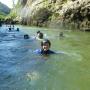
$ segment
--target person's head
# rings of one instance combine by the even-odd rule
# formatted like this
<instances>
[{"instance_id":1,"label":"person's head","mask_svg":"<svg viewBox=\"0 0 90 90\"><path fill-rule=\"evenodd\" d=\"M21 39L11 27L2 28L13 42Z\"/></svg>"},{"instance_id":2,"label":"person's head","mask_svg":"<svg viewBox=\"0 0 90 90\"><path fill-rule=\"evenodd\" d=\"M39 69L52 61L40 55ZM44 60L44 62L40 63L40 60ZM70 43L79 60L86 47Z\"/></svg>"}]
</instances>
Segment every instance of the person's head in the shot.
<instances>
[{"instance_id":1,"label":"person's head","mask_svg":"<svg viewBox=\"0 0 90 90\"><path fill-rule=\"evenodd\" d=\"M18 27L16 31L19 31L19 29Z\"/></svg>"},{"instance_id":2,"label":"person's head","mask_svg":"<svg viewBox=\"0 0 90 90\"><path fill-rule=\"evenodd\" d=\"M38 38L43 39L43 32L42 34L41 32L37 34Z\"/></svg>"},{"instance_id":3,"label":"person's head","mask_svg":"<svg viewBox=\"0 0 90 90\"><path fill-rule=\"evenodd\" d=\"M24 39L29 39L29 35L27 34L25 34L24 37Z\"/></svg>"},{"instance_id":4,"label":"person's head","mask_svg":"<svg viewBox=\"0 0 90 90\"><path fill-rule=\"evenodd\" d=\"M37 34L41 32L39 31L37 31Z\"/></svg>"},{"instance_id":5,"label":"person's head","mask_svg":"<svg viewBox=\"0 0 90 90\"><path fill-rule=\"evenodd\" d=\"M45 51L49 50L50 46L51 46L51 42L47 39L46 39L42 41L41 44L42 49Z\"/></svg>"},{"instance_id":6,"label":"person's head","mask_svg":"<svg viewBox=\"0 0 90 90\"><path fill-rule=\"evenodd\" d=\"M11 27L9 27L9 31L11 31Z\"/></svg>"},{"instance_id":7,"label":"person's head","mask_svg":"<svg viewBox=\"0 0 90 90\"><path fill-rule=\"evenodd\" d=\"M63 36L63 32L60 32L59 36L62 37Z\"/></svg>"}]
</instances>

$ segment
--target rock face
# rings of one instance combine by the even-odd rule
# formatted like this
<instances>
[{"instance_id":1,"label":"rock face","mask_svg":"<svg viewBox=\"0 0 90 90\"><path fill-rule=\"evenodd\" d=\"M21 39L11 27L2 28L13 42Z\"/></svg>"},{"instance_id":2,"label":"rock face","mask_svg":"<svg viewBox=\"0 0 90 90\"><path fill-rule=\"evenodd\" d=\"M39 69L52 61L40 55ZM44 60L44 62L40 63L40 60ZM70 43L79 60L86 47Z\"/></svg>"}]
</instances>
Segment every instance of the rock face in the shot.
<instances>
[{"instance_id":1,"label":"rock face","mask_svg":"<svg viewBox=\"0 0 90 90\"><path fill-rule=\"evenodd\" d=\"M20 7L17 9L18 17L21 23L24 24L29 25L44 26L50 26L50 25L52 26L56 24L58 25L60 24L64 24L64 26L67 26L67 24L71 26L71 25L76 27L79 28L89 28L90 26L90 0L19 0L18 4L19 4Z\"/></svg>"}]
</instances>

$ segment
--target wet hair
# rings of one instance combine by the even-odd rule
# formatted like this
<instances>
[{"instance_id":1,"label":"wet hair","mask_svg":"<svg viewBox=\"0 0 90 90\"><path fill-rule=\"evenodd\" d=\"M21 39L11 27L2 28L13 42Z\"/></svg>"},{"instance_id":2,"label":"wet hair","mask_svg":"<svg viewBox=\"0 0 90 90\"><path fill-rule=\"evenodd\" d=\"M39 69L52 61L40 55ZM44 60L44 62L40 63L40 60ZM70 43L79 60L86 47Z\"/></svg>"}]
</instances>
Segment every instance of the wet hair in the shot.
<instances>
[{"instance_id":1,"label":"wet hair","mask_svg":"<svg viewBox=\"0 0 90 90\"><path fill-rule=\"evenodd\" d=\"M24 39L29 39L29 35L27 34L25 34L24 37Z\"/></svg>"},{"instance_id":2,"label":"wet hair","mask_svg":"<svg viewBox=\"0 0 90 90\"><path fill-rule=\"evenodd\" d=\"M16 31L19 31L19 29L18 27Z\"/></svg>"},{"instance_id":3,"label":"wet hair","mask_svg":"<svg viewBox=\"0 0 90 90\"><path fill-rule=\"evenodd\" d=\"M9 31L11 31L11 27L10 26Z\"/></svg>"},{"instance_id":4,"label":"wet hair","mask_svg":"<svg viewBox=\"0 0 90 90\"><path fill-rule=\"evenodd\" d=\"M51 44L50 40L46 39L45 38L42 42L41 40L41 46L42 46L47 43L48 43L50 47L51 45Z\"/></svg>"},{"instance_id":5,"label":"wet hair","mask_svg":"<svg viewBox=\"0 0 90 90\"><path fill-rule=\"evenodd\" d=\"M43 39L43 33L40 32L38 35L39 38L42 39Z\"/></svg>"},{"instance_id":6,"label":"wet hair","mask_svg":"<svg viewBox=\"0 0 90 90\"><path fill-rule=\"evenodd\" d=\"M37 31L37 34L41 32L39 31Z\"/></svg>"},{"instance_id":7,"label":"wet hair","mask_svg":"<svg viewBox=\"0 0 90 90\"><path fill-rule=\"evenodd\" d=\"M60 32L59 36L62 37L63 37L63 32Z\"/></svg>"}]
</instances>

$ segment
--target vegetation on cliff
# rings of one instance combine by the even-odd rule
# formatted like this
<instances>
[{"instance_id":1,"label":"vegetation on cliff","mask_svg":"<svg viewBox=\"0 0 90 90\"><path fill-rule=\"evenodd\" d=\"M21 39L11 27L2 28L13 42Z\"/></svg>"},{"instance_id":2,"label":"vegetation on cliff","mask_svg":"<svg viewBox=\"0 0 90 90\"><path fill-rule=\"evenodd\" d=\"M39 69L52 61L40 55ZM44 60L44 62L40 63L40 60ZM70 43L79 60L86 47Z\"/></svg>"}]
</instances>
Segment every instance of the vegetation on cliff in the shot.
<instances>
[{"instance_id":1,"label":"vegetation on cliff","mask_svg":"<svg viewBox=\"0 0 90 90\"><path fill-rule=\"evenodd\" d=\"M52 22L54 22L53 26L54 25L58 24L63 24L67 26L67 24L71 26L76 26L74 27L82 28L82 27L86 28L88 27L89 29L90 23L90 0L20 0L18 1L17 14L18 14L17 17L19 21L23 24L29 25L44 26L52 25Z\"/></svg>"}]
</instances>

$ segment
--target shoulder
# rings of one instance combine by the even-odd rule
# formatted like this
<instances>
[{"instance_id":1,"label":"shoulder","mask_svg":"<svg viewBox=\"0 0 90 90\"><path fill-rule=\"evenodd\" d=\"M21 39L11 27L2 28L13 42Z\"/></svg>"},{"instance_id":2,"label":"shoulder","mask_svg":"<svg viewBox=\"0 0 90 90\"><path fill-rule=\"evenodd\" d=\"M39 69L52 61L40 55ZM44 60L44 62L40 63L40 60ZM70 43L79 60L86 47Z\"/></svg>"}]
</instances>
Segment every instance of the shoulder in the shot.
<instances>
[{"instance_id":1,"label":"shoulder","mask_svg":"<svg viewBox=\"0 0 90 90\"><path fill-rule=\"evenodd\" d=\"M37 49L33 52L36 54L41 54L41 49Z\"/></svg>"},{"instance_id":2,"label":"shoulder","mask_svg":"<svg viewBox=\"0 0 90 90\"><path fill-rule=\"evenodd\" d=\"M55 54L55 52L51 50L49 50L49 54Z\"/></svg>"},{"instance_id":3,"label":"shoulder","mask_svg":"<svg viewBox=\"0 0 90 90\"><path fill-rule=\"evenodd\" d=\"M37 49L33 52L36 54L56 54L54 51L50 50L49 50L45 52L40 49Z\"/></svg>"}]
</instances>

